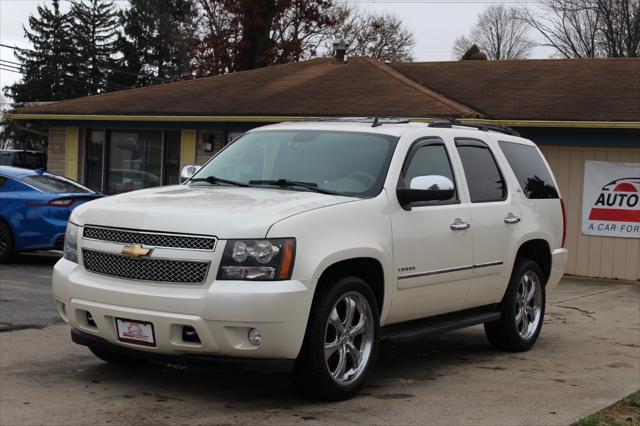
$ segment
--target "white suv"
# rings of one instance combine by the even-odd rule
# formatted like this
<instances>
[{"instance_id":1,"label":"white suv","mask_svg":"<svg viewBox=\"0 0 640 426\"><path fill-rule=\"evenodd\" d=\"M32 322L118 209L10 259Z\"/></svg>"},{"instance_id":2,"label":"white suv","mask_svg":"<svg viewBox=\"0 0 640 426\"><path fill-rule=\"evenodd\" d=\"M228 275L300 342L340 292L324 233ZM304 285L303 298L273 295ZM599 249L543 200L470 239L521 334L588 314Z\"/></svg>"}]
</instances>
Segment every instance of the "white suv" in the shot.
<instances>
[{"instance_id":1,"label":"white suv","mask_svg":"<svg viewBox=\"0 0 640 426\"><path fill-rule=\"evenodd\" d=\"M426 124L376 120L372 122L333 121L277 124L252 130L222 150L182 185L147 189L93 201L74 209L67 232L64 257L54 266L53 289L61 317L72 326L72 339L105 361L120 363L172 360L179 363L216 361L292 368L295 383L312 396L334 400L349 398L360 390L374 367L380 339L404 340L483 323L490 343L508 351L527 351L538 338L544 317L545 293L558 283L565 266L563 206L553 177L537 146L507 129L461 126L446 122Z\"/></svg>"}]
</instances>

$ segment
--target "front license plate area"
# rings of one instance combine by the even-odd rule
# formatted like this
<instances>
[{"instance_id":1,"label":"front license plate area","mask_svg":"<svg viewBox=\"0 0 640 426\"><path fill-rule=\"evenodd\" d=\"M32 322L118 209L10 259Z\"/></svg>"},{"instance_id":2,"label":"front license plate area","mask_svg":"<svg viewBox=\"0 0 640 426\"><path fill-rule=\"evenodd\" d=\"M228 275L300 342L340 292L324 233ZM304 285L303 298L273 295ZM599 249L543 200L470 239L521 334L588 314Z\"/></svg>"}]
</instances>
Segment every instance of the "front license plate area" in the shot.
<instances>
[{"instance_id":1,"label":"front license plate area","mask_svg":"<svg viewBox=\"0 0 640 426\"><path fill-rule=\"evenodd\" d=\"M118 339L123 342L145 346L152 347L156 346L153 324L149 322L119 318L116 318L116 322L118 335Z\"/></svg>"}]
</instances>

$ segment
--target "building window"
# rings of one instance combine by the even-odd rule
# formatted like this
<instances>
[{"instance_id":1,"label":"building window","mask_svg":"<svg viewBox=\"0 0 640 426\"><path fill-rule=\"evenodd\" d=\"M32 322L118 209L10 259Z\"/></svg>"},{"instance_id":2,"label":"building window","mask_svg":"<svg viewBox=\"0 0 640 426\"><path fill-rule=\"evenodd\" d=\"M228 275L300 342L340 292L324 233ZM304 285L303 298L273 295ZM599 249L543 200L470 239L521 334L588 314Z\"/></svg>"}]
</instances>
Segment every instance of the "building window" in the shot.
<instances>
[{"instance_id":1,"label":"building window","mask_svg":"<svg viewBox=\"0 0 640 426\"><path fill-rule=\"evenodd\" d=\"M226 140L225 145L230 143L234 141L236 139L244 134L246 132L238 131L228 131L226 135Z\"/></svg>"},{"instance_id":2,"label":"building window","mask_svg":"<svg viewBox=\"0 0 640 426\"><path fill-rule=\"evenodd\" d=\"M142 130L89 130L87 134L85 181L90 188L101 191L107 194L114 194L167 184L175 184L179 183L180 131Z\"/></svg>"},{"instance_id":3,"label":"building window","mask_svg":"<svg viewBox=\"0 0 640 426\"><path fill-rule=\"evenodd\" d=\"M105 141L105 132L101 130L91 130L87 132L86 145L86 166L85 179L84 183L90 188L95 191L102 191L104 157Z\"/></svg>"},{"instance_id":4,"label":"building window","mask_svg":"<svg viewBox=\"0 0 640 426\"><path fill-rule=\"evenodd\" d=\"M169 185L179 184L180 166L181 131L165 131L164 146L164 163L163 180L164 184Z\"/></svg>"}]
</instances>

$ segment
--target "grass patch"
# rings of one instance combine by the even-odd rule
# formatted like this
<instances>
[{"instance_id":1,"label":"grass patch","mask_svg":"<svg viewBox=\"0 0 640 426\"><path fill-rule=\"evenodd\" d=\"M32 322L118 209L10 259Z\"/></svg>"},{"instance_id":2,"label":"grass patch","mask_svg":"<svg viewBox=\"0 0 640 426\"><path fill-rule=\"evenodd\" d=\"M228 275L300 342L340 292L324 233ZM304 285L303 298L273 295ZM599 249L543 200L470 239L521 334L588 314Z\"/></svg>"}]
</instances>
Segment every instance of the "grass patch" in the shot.
<instances>
[{"instance_id":1,"label":"grass patch","mask_svg":"<svg viewBox=\"0 0 640 426\"><path fill-rule=\"evenodd\" d=\"M572 426L640 426L640 391L637 391L620 401L600 411L588 416L573 424Z\"/></svg>"}]
</instances>

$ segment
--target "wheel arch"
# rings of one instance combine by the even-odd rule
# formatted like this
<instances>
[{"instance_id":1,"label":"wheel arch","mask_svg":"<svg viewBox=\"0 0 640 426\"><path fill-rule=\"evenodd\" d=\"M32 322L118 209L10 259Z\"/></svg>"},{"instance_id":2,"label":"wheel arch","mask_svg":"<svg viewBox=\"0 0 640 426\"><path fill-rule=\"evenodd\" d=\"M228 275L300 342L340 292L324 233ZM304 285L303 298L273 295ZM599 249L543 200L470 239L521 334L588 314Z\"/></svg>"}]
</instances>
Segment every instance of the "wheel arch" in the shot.
<instances>
[{"instance_id":1,"label":"wheel arch","mask_svg":"<svg viewBox=\"0 0 640 426\"><path fill-rule=\"evenodd\" d=\"M326 266L319 275L318 280L314 294L314 299L321 289L337 278L348 275L356 276L362 279L370 286L382 315L385 299L385 273L383 265L379 259L372 257L362 256L364 257L354 257L338 260Z\"/></svg>"},{"instance_id":2,"label":"wheel arch","mask_svg":"<svg viewBox=\"0 0 640 426\"><path fill-rule=\"evenodd\" d=\"M550 276L552 263L552 256L550 246L547 240L540 238L533 238L521 243L516 254L514 261L515 265L515 259L522 258L528 259L537 263L544 275L543 277L545 286Z\"/></svg>"}]
</instances>

